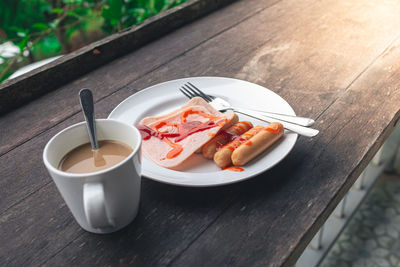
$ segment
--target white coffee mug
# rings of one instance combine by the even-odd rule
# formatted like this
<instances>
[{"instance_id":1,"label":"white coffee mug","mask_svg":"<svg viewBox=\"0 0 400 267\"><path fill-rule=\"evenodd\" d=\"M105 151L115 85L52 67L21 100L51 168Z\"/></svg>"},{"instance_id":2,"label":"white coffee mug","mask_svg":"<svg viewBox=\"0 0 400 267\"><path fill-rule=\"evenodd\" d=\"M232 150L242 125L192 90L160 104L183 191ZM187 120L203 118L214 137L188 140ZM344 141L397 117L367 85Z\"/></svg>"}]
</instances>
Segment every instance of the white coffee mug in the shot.
<instances>
[{"instance_id":1,"label":"white coffee mug","mask_svg":"<svg viewBox=\"0 0 400 267\"><path fill-rule=\"evenodd\" d=\"M134 151L121 162L109 168L97 172L78 174L65 172L58 169L58 165L64 156L73 149L81 145L90 142L85 122L78 123L63 130L54 136L46 145L43 154L44 163L57 187L76 220L83 229L95 233L108 233L116 231L124 227L133 221L138 211L140 196L141 174L141 136L139 131L133 126L112 119L100 119L95 121L98 140L113 140L120 141L130 146Z\"/></svg>"}]
</instances>

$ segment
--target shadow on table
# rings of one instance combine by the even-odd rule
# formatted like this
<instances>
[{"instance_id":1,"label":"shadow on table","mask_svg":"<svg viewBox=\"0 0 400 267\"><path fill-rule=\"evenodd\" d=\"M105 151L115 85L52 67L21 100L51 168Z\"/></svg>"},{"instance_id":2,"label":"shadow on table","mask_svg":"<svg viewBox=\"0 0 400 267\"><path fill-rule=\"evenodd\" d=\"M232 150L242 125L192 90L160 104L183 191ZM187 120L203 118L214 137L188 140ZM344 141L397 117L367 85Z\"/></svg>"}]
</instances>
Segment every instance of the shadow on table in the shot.
<instances>
[{"instance_id":1,"label":"shadow on table","mask_svg":"<svg viewBox=\"0 0 400 267\"><path fill-rule=\"evenodd\" d=\"M301 153L296 153L296 158L290 155L271 170L249 180L229 185L205 188L198 188L182 187L164 184L143 178L141 203L140 210L135 220L125 228L113 234L99 235L85 233L73 242L80 242L85 241L85 245L80 248L80 252L76 254L73 262L85 263L84 251L93 251L97 260L103 264L113 263L117 260L122 263L149 264L167 264L187 248L222 215L227 213L232 214L246 206L259 205L256 203L269 203L269 198L274 198L275 194L282 194L283 187L292 177L283 175L289 171L294 173L297 168L303 164ZM250 212L253 207L248 208Z\"/></svg>"}]
</instances>

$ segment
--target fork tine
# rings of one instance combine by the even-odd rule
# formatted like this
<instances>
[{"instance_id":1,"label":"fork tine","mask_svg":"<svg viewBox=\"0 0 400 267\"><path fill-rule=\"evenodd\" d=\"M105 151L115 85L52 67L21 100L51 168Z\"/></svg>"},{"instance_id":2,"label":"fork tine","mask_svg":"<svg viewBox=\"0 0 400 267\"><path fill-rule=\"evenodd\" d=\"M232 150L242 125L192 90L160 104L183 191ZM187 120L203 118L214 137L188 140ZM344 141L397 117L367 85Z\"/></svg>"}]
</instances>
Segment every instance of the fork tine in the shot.
<instances>
[{"instance_id":1,"label":"fork tine","mask_svg":"<svg viewBox=\"0 0 400 267\"><path fill-rule=\"evenodd\" d=\"M209 100L204 98L204 97L197 92L195 91L186 84L182 86L187 93L191 95L191 97L193 97L197 96L203 98L205 101L209 102Z\"/></svg>"},{"instance_id":2,"label":"fork tine","mask_svg":"<svg viewBox=\"0 0 400 267\"><path fill-rule=\"evenodd\" d=\"M188 94L184 88L182 89L183 88L179 89L184 95L190 99L193 97L189 94L189 92Z\"/></svg>"},{"instance_id":3,"label":"fork tine","mask_svg":"<svg viewBox=\"0 0 400 267\"><path fill-rule=\"evenodd\" d=\"M189 84L192 88L193 90L199 94L200 94L200 96L208 102L210 102L214 99L213 98L203 92L191 83L189 82L186 83Z\"/></svg>"},{"instance_id":4,"label":"fork tine","mask_svg":"<svg viewBox=\"0 0 400 267\"><path fill-rule=\"evenodd\" d=\"M203 98L206 102L210 102L213 101L208 98L202 96L204 95L202 95L198 92L197 92L191 88L186 84L182 86L186 92L190 94L193 97L197 96Z\"/></svg>"},{"instance_id":5,"label":"fork tine","mask_svg":"<svg viewBox=\"0 0 400 267\"><path fill-rule=\"evenodd\" d=\"M199 96L199 95L188 87L189 86L184 85L180 88L182 88L182 90L184 90L190 97L191 98L198 96Z\"/></svg>"}]
</instances>

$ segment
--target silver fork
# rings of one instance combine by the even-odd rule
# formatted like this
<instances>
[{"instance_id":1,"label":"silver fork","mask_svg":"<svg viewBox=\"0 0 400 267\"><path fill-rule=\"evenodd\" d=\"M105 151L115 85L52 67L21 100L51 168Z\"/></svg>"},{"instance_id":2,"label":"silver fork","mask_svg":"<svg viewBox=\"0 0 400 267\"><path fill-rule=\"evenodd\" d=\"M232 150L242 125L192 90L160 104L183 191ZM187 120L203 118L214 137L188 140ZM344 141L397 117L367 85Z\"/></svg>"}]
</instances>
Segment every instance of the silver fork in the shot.
<instances>
[{"instance_id":1,"label":"silver fork","mask_svg":"<svg viewBox=\"0 0 400 267\"><path fill-rule=\"evenodd\" d=\"M210 104L216 109L220 111L232 110L239 113L261 120L267 122L274 122L272 121L280 122L287 129L297 133L304 136L312 137L318 134L319 132L318 130L302 126L295 120L299 119L300 123L304 125L309 126L315 122L311 119L300 117L281 114L266 112L260 112L255 110L251 110L242 108L232 107L230 103L221 98L206 94L195 86L189 82L188 82L179 89L186 97L191 98L196 96L201 97Z\"/></svg>"},{"instance_id":2,"label":"silver fork","mask_svg":"<svg viewBox=\"0 0 400 267\"><path fill-rule=\"evenodd\" d=\"M218 110L223 111L231 109L232 110L239 110L245 112L256 112L268 117L285 121L304 126L310 126L314 124L314 120L305 117L295 116L277 113L251 109L241 108L231 106L231 104L225 100L221 98L206 94L191 83L189 82L182 87L181 92L191 99L190 94L202 97L204 99L209 103L213 102L213 105L216 105Z\"/></svg>"}]
</instances>

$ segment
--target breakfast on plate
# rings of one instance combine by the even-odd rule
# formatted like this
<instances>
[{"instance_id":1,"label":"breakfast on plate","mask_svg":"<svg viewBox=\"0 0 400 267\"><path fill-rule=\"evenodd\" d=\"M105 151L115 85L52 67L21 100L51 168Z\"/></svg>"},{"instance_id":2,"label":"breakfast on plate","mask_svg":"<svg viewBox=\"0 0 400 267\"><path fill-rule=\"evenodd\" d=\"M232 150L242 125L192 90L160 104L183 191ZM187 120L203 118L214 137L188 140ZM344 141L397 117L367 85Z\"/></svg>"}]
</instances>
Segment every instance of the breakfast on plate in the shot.
<instances>
[{"instance_id":1,"label":"breakfast on plate","mask_svg":"<svg viewBox=\"0 0 400 267\"><path fill-rule=\"evenodd\" d=\"M283 136L283 127L280 123L276 122L270 124L266 127L262 126L257 126L253 127L252 123L247 121L238 121L238 117L234 112L229 110L224 113L219 112L203 99L199 97L194 97L183 106L165 115L148 117L142 119L137 127L141 133L143 141L142 148L144 155L162 167L173 169L180 165L193 154L197 152L201 153L206 159L213 159L217 166L225 168L232 164L241 167L264 151Z\"/></svg>"}]
</instances>

